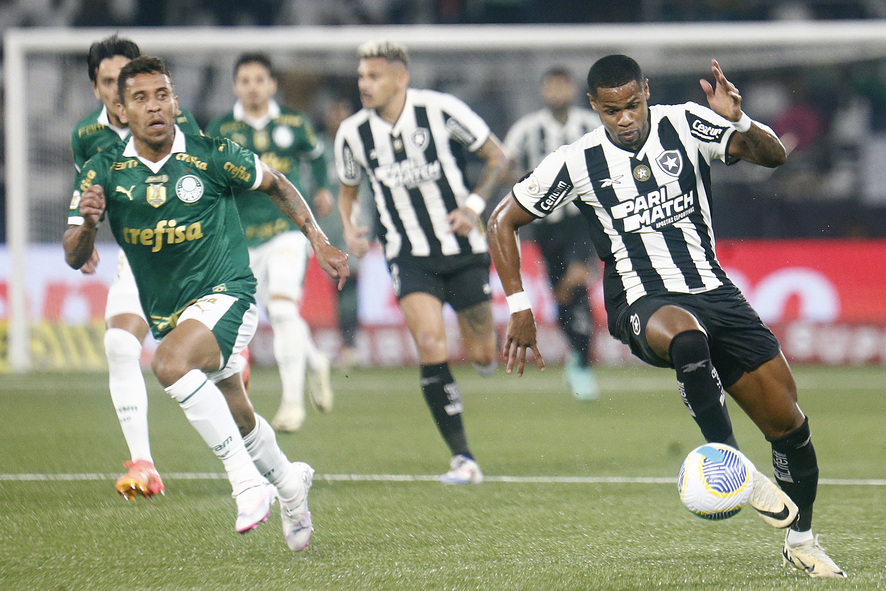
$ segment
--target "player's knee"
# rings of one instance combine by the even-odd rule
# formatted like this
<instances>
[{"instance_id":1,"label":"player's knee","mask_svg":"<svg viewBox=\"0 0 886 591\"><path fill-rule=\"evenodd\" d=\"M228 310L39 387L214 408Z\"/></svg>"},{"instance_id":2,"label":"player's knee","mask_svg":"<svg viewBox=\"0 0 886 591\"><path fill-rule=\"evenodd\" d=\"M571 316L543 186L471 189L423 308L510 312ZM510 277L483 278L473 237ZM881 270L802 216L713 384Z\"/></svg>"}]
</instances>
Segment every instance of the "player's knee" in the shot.
<instances>
[{"instance_id":1,"label":"player's knee","mask_svg":"<svg viewBox=\"0 0 886 591\"><path fill-rule=\"evenodd\" d=\"M105 332L104 339L105 352L109 363L113 363L138 362L141 354L141 342L131 333L119 328L110 328Z\"/></svg>"},{"instance_id":2,"label":"player's knee","mask_svg":"<svg viewBox=\"0 0 886 591\"><path fill-rule=\"evenodd\" d=\"M419 329L414 332L414 340L421 359L435 359L441 357L446 358L446 340L439 335L434 331Z\"/></svg>"},{"instance_id":3,"label":"player's knee","mask_svg":"<svg viewBox=\"0 0 886 591\"><path fill-rule=\"evenodd\" d=\"M297 304L292 300L284 298L275 298L270 300L267 307L268 315L272 325L296 321L301 318Z\"/></svg>"},{"instance_id":4,"label":"player's knee","mask_svg":"<svg viewBox=\"0 0 886 591\"><path fill-rule=\"evenodd\" d=\"M482 346L468 347L466 353L469 361L475 366L479 366L486 367L497 363L497 359L495 345L490 346Z\"/></svg>"},{"instance_id":5,"label":"player's knee","mask_svg":"<svg viewBox=\"0 0 886 591\"><path fill-rule=\"evenodd\" d=\"M155 353L152 359L151 366L153 372L162 386L165 388L171 386L193 369L196 369L188 361L185 356L167 353L161 346Z\"/></svg>"}]
</instances>

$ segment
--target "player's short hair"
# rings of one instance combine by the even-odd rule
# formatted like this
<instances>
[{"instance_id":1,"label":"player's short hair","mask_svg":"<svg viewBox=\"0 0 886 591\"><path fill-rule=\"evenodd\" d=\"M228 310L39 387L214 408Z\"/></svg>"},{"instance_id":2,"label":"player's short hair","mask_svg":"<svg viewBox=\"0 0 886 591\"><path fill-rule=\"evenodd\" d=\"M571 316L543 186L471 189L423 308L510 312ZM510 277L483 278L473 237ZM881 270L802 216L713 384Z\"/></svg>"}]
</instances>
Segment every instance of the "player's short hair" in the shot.
<instances>
[{"instance_id":1,"label":"player's short hair","mask_svg":"<svg viewBox=\"0 0 886 591\"><path fill-rule=\"evenodd\" d=\"M240 55L234 64L233 73L235 79L240 67L245 64L252 63L257 63L266 68L272 78L276 78L276 73L273 68L271 58L266 53L260 52L249 52Z\"/></svg>"},{"instance_id":2,"label":"player's short hair","mask_svg":"<svg viewBox=\"0 0 886 591\"><path fill-rule=\"evenodd\" d=\"M407 49L403 45L387 40L378 40L374 41L369 41L361 45L358 50L358 54L361 59L378 58L385 58L388 62L397 61L408 67L409 61L409 55Z\"/></svg>"},{"instance_id":3,"label":"player's short hair","mask_svg":"<svg viewBox=\"0 0 886 591\"><path fill-rule=\"evenodd\" d=\"M140 49L136 43L128 39L119 37L116 34L91 44L87 56L87 62L89 78L93 84L97 81L98 68L103 60L117 56L121 56L131 59L135 59L141 55Z\"/></svg>"},{"instance_id":4,"label":"player's short hair","mask_svg":"<svg viewBox=\"0 0 886 591\"><path fill-rule=\"evenodd\" d=\"M567 68L563 66L554 66L545 71L542 78L543 81L553 77L562 78L572 82L573 78L572 72Z\"/></svg>"},{"instance_id":5,"label":"player's short hair","mask_svg":"<svg viewBox=\"0 0 886 591\"><path fill-rule=\"evenodd\" d=\"M595 97L599 88L618 88L635 80L642 87L645 79L638 63L627 55L613 54L597 60L590 68L587 78L589 93Z\"/></svg>"},{"instance_id":6,"label":"player's short hair","mask_svg":"<svg viewBox=\"0 0 886 591\"><path fill-rule=\"evenodd\" d=\"M125 90L127 81L140 74L154 74L156 73L167 76L172 84L172 80L170 71L165 61L159 57L147 56L141 56L134 59L128 63L122 68L118 78L118 98L121 104L125 104L124 99Z\"/></svg>"}]
</instances>

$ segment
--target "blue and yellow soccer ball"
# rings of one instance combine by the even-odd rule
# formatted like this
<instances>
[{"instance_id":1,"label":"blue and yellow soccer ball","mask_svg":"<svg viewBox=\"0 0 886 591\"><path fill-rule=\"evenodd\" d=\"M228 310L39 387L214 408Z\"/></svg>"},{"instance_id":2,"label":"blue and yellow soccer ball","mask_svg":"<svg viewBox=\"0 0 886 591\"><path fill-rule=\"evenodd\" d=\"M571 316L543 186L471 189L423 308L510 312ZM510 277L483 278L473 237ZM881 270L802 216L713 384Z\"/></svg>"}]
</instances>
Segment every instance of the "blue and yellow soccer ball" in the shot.
<instances>
[{"instance_id":1,"label":"blue and yellow soccer ball","mask_svg":"<svg viewBox=\"0 0 886 591\"><path fill-rule=\"evenodd\" d=\"M722 520L736 515L750 500L753 490L753 481L755 470L752 463L739 451L727 445L716 443L708 443L693 450L689 453L680 468L678 478L678 491L683 505L697 516L710 520Z\"/></svg>"}]
</instances>

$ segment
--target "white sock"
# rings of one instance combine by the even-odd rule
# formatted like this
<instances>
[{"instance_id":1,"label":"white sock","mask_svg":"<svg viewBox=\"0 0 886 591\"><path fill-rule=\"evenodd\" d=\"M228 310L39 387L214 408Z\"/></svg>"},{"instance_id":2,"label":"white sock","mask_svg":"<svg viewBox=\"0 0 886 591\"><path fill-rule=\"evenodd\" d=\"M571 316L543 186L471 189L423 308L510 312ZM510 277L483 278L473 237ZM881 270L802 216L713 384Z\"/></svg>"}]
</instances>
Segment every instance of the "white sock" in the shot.
<instances>
[{"instance_id":1,"label":"white sock","mask_svg":"<svg viewBox=\"0 0 886 591\"><path fill-rule=\"evenodd\" d=\"M261 480L261 476L253 463L227 405L224 395L207 377L201 370L193 369L166 390L180 405L188 420L224 465L235 496L240 492Z\"/></svg>"},{"instance_id":2,"label":"white sock","mask_svg":"<svg viewBox=\"0 0 886 591\"><path fill-rule=\"evenodd\" d=\"M293 482L291 464L278 445L274 431L264 418L256 414L256 426L254 430L243 438L247 450L259 472L278 489L279 497L288 499L293 497L299 490L297 483Z\"/></svg>"},{"instance_id":3,"label":"white sock","mask_svg":"<svg viewBox=\"0 0 886 591\"><path fill-rule=\"evenodd\" d=\"M315 354L315 348L307 325L301 317L294 302L289 300L275 299L268 304L268 312L273 332L273 347L282 383L282 404L304 408L305 373L308 365L315 366L311 357Z\"/></svg>"},{"instance_id":4,"label":"white sock","mask_svg":"<svg viewBox=\"0 0 886 591\"><path fill-rule=\"evenodd\" d=\"M109 371L109 387L111 396L132 460L144 459L153 462L150 448L148 428L148 404L146 387L140 364L142 345L134 335L120 328L108 328L104 336L104 343Z\"/></svg>"},{"instance_id":5,"label":"white sock","mask_svg":"<svg viewBox=\"0 0 886 591\"><path fill-rule=\"evenodd\" d=\"M788 528L786 536L786 543L793 546L801 543L813 540L814 536L811 529L804 531L796 531Z\"/></svg>"}]
</instances>

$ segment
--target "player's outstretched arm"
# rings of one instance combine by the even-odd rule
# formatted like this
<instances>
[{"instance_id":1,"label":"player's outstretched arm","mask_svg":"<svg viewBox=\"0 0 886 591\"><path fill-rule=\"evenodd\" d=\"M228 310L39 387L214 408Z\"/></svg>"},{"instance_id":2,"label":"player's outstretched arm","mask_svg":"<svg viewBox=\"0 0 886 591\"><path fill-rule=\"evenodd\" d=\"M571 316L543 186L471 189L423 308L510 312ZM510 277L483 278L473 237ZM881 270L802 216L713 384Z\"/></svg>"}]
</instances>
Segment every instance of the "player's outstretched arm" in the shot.
<instances>
[{"instance_id":1,"label":"player's outstretched arm","mask_svg":"<svg viewBox=\"0 0 886 591\"><path fill-rule=\"evenodd\" d=\"M537 346L536 323L526 295L523 289L520 267L520 254L517 235L518 228L533 221L533 217L518 206L513 194L508 194L493 211L488 222L487 231L490 254L506 294L511 312L502 353L506 360L506 370L509 375L516 366L518 376L522 375L526 363L528 350L532 350L539 368L544 372L545 364Z\"/></svg>"},{"instance_id":2,"label":"player's outstretched arm","mask_svg":"<svg viewBox=\"0 0 886 591\"><path fill-rule=\"evenodd\" d=\"M338 281L338 288L341 289L350 273L347 262L347 255L330 244L327 237L317 223L310 209L301 194L283 174L261 162L263 170L262 184L256 189L268 195L282 213L292 221L308 238L314 251L318 264L329 276Z\"/></svg>"},{"instance_id":3,"label":"player's outstretched arm","mask_svg":"<svg viewBox=\"0 0 886 591\"><path fill-rule=\"evenodd\" d=\"M76 226L70 226L63 236L63 245L65 252L65 260L73 269L79 269L89 262L93 255L95 239L100 219L105 210L105 199L103 188L98 185L92 185L81 195L79 206L80 213L83 218L83 224Z\"/></svg>"},{"instance_id":4,"label":"player's outstretched arm","mask_svg":"<svg viewBox=\"0 0 886 591\"><path fill-rule=\"evenodd\" d=\"M369 244L368 236L369 228L355 225L356 213L359 213L359 186L353 186L341 183L338 198L338 211L341 221L344 237L348 250L360 259L368 252Z\"/></svg>"},{"instance_id":5,"label":"player's outstretched arm","mask_svg":"<svg viewBox=\"0 0 886 591\"><path fill-rule=\"evenodd\" d=\"M701 79L700 84L706 95L708 103L711 109L733 123L738 133L729 144L729 155L757 164L772 168L779 166L786 161L786 150L777 136L770 128L751 119L741 110L742 97L738 89L725 76L717 60L712 60L712 71L715 83L713 87L707 80Z\"/></svg>"},{"instance_id":6,"label":"player's outstretched arm","mask_svg":"<svg viewBox=\"0 0 886 591\"><path fill-rule=\"evenodd\" d=\"M479 179L472 193L461 207L449 213L448 219L452 232L462 236L467 236L476 225L486 207L487 203L508 167L509 160L503 146L494 134L490 134L485 143L476 151L476 155L484 160L484 165L480 172Z\"/></svg>"}]
</instances>

